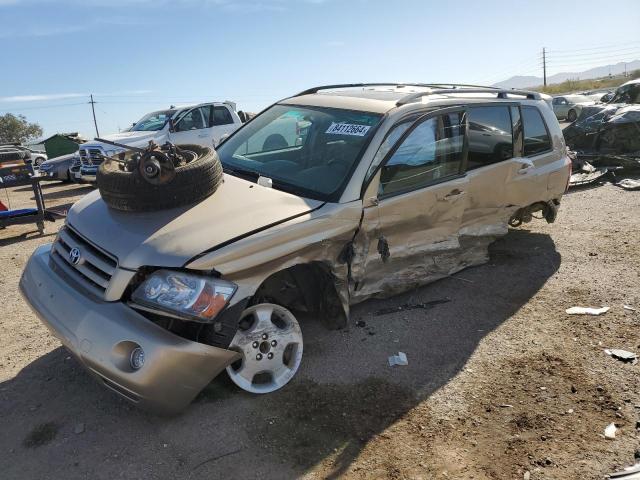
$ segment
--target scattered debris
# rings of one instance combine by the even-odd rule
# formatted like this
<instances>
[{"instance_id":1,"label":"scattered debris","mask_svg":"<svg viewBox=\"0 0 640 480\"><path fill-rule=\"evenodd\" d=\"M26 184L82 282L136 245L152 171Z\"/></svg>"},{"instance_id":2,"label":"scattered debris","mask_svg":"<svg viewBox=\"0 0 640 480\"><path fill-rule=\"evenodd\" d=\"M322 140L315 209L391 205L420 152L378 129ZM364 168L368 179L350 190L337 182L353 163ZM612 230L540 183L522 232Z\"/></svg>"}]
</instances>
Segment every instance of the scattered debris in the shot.
<instances>
[{"instance_id":1,"label":"scattered debris","mask_svg":"<svg viewBox=\"0 0 640 480\"><path fill-rule=\"evenodd\" d=\"M634 104L614 103L598 104L583 108L580 117L572 124L562 131L568 146L577 153L577 158L581 161L587 160L596 167L603 166L614 166L626 169L636 169L640 167L640 137L637 132L640 127L640 105ZM623 102L629 99L619 98Z\"/></svg>"},{"instance_id":2,"label":"scattered debris","mask_svg":"<svg viewBox=\"0 0 640 480\"><path fill-rule=\"evenodd\" d=\"M403 352L398 352L398 354L397 355L393 355L388 358L389 366L404 366L408 365L408 360L406 354Z\"/></svg>"},{"instance_id":3,"label":"scattered debris","mask_svg":"<svg viewBox=\"0 0 640 480\"><path fill-rule=\"evenodd\" d=\"M530 480L530 472L528 471L526 471L523 476L523 480Z\"/></svg>"},{"instance_id":4,"label":"scattered debris","mask_svg":"<svg viewBox=\"0 0 640 480\"><path fill-rule=\"evenodd\" d=\"M640 190L640 180L636 180L627 178L622 180L616 184L618 186L626 190Z\"/></svg>"},{"instance_id":5,"label":"scattered debris","mask_svg":"<svg viewBox=\"0 0 640 480\"><path fill-rule=\"evenodd\" d=\"M609 171L609 169L605 167L597 168L585 161L583 161L579 169L574 169L569 180L569 187L572 187L592 184L604 177ZM574 161L574 168L576 164Z\"/></svg>"},{"instance_id":6,"label":"scattered debris","mask_svg":"<svg viewBox=\"0 0 640 480\"><path fill-rule=\"evenodd\" d=\"M623 305L623 309L626 310L634 312L638 311L637 310L637 309L629 305Z\"/></svg>"},{"instance_id":7,"label":"scattered debris","mask_svg":"<svg viewBox=\"0 0 640 480\"><path fill-rule=\"evenodd\" d=\"M502 405L498 405L502 408L513 408L513 405L509 404L500 404Z\"/></svg>"},{"instance_id":8,"label":"scattered debris","mask_svg":"<svg viewBox=\"0 0 640 480\"><path fill-rule=\"evenodd\" d=\"M358 320L360 321L356 321L355 325L361 328L366 326L366 322L362 320Z\"/></svg>"},{"instance_id":9,"label":"scattered debris","mask_svg":"<svg viewBox=\"0 0 640 480\"><path fill-rule=\"evenodd\" d=\"M588 307L572 307L567 309L566 308L566 313L570 315L600 315L606 313L611 307L592 308Z\"/></svg>"},{"instance_id":10,"label":"scattered debris","mask_svg":"<svg viewBox=\"0 0 640 480\"><path fill-rule=\"evenodd\" d=\"M615 424L611 423L605 428L604 433L605 438L610 439L615 439L616 437L617 428Z\"/></svg>"},{"instance_id":11,"label":"scattered debris","mask_svg":"<svg viewBox=\"0 0 640 480\"><path fill-rule=\"evenodd\" d=\"M421 309L427 310L432 308L437 305L450 302L450 299L440 299L431 301L418 303L414 304L405 304L395 307L384 308L377 311L375 313L376 316L384 315L401 311Z\"/></svg>"},{"instance_id":12,"label":"scattered debris","mask_svg":"<svg viewBox=\"0 0 640 480\"><path fill-rule=\"evenodd\" d=\"M631 467L627 467L622 471L610 474L609 477L611 479L637 480L640 480L640 463L637 463Z\"/></svg>"},{"instance_id":13,"label":"scattered debris","mask_svg":"<svg viewBox=\"0 0 640 480\"><path fill-rule=\"evenodd\" d=\"M79 423L75 425L74 429L74 433L77 434L82 434L85 430L85 424L83 423Z\"/></svg>"},{"instance_id":14,"label":"scattered debris","mask_svg":"<svg viewBox=\"0 0 640 480\"><path fill-rule=\"evenodd\" d=\"M630 362L635 363L638 357L637 354L625 350L617 349L605 349L604 352L608 355L612 356L612 357L624 362Z\"/></svg>"}]
</instances>

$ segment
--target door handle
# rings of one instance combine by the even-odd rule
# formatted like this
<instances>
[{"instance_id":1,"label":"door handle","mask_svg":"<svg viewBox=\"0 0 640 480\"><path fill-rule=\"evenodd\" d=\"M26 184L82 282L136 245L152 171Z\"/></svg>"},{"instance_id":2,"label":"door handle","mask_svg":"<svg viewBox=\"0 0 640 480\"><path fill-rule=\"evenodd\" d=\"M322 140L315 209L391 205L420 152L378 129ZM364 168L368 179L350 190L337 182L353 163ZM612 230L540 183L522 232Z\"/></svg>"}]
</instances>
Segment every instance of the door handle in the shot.
<instances>
[{"instance_id":1,"label":"door handle","mask_svg":"<svg viewBox=\"0 0 640 480\"><path fill-rule=\"evenodd\" d=\"M518 174L522 175L527 174L530 170L534 168L534 165L531 163L523 163L520 165L520 169L518 170Z\"/></svg>"}]
</instances>

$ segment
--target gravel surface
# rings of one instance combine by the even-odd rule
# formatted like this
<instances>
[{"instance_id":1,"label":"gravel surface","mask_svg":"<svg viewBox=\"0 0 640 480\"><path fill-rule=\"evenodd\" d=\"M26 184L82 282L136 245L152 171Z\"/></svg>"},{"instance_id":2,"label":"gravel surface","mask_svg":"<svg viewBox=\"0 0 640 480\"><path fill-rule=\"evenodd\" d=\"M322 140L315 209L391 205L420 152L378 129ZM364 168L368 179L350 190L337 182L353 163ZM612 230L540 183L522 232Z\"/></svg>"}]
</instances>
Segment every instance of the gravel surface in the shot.
<instances>
[{"instance_id":1,"label":"gravel surface","mask_svg":"<svg viewBox=\"0 0 640 480\"><path fill-rule=\"evenodd\" d=\"M566 194L556 224L534 221L493 244L490 263L391 299L370 301L354 308L351 324L343 331L327 331L309 319L302 321L306 352L297 378L283 390L263 397L241 392L221 374L182 415L167 418L149 415L122 401L90 378L38 321L17 293L18 278L32 250L51 240L60 223L50 224L44 237L27 225L0 230L0 349L0 479L223 478L322 478L523 479L528 471L531 479L598 479L632 462L640 443L636 423L640 418L639 365L624 363L603 353L606 347L640 352L640 194L607 185ZM45 199L49 205L67 205L89 191L89 187L45 184ZM570 306L611 307L603 316L568 316L564 310ZM8 191L15 208L31 205L29 186ZM387 357L401 351L407 354L409 365L388 367ZM618 428L615 440L604 439L604 429L613 422ZM624 304L636 307L638 311L624 310Z\"/></svg>"}]
</instances>

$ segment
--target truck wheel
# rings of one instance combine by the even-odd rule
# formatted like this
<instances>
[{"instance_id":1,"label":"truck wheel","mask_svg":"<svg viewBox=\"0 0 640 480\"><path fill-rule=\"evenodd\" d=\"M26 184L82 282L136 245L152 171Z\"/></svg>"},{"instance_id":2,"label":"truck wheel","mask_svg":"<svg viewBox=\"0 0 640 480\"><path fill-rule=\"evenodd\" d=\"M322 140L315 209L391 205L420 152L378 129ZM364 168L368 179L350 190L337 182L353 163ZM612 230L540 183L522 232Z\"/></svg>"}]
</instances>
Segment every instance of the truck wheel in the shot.
<instances>
[{"instance_id":1,"label":"truck wheel","mask_svg":"<svg viewBox=\"0 0 640 480\"><path fill-rule=\"evenodd\" d=\"M222 166L215 151L210 148L197 145L178 145L181 149L194 152L195 159L175 169L176 176L171 182L164 185L153 185L144 180L137 171L131 172L120 170L118 162L103 162L97 172L97 185L103 200L112 208L124 211L153 211L178 207L199 202L215 192L223 180Z\"/></svg>"},{"instance_id":2,"label":"truck wheel","mask_svg":"<svg viewBox=\"0 0 640 480\"><path fill-rule=\"evenodd\" d=\"M567 116L567 120L572 123L576 120L577 116L576 111L572 109L568 112Z\"/></svg>"},{"instance_id":3,"label":"truck wheel","mask_svg":"<svg viewBox=\"0 0 640 480\"><path fill-rule=\"evenodd\" d=\"M242 358L227 367L227 372L232 381L243 390L253 393L269 393L281 388L291 380L299 368L303 352L303 341L300 327L294 315L288 309L276 304L262 303L248 308L242 313L237 331L228 348L239 352Z\"/></svg>"}]
</instances>

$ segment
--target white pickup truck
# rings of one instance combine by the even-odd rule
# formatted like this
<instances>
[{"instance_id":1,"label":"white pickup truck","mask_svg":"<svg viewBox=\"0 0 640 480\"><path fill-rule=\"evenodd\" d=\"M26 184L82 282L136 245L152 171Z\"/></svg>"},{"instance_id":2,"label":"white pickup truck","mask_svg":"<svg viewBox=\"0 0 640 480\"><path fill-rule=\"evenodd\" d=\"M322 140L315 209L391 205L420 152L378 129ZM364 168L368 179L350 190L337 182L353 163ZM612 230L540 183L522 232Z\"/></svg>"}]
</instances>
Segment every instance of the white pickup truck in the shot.
<instances>
[{"instance_id":1,"label":"white pickup truck","mask_svg":"<svg viewBox=\"0 0 640 480\"><path fill-rule=\"evenodd\" d=\"M240 127L243 123L236 110L236 103L226 101L185 106L152 112L143 117L125 132L103 136L105 140L137 147L146 147L151 139L160 146L168 141L175 144L196 144L215 147L219 143L223 136L230 134ZM97 141L90 141L79 146L79 155L81 163L79 170L74 173L76 181L89 182L95 182L97 170L103 159L103 155L111 156L120 153L123 149Z\"/></svg>"}]
</instances>

